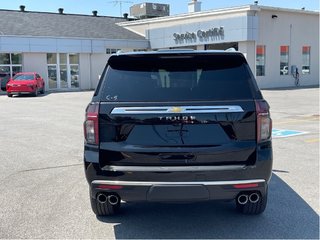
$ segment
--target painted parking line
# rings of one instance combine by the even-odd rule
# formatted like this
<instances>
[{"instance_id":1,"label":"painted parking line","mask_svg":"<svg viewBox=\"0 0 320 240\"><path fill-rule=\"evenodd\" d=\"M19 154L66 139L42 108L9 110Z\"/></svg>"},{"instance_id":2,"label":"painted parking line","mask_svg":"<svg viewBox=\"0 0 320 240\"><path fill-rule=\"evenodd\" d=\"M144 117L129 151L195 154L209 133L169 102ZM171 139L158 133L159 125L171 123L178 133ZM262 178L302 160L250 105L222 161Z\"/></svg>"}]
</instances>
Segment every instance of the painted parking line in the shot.
<instances>
[{"instance_id":1,"label":"painted parking line","mask_svg":"<svg viewBox=\"0 0 320 240\"><path fill-rule=\"evenodd\" d=\"M307 134L308 132L294 130L280 129L272 129L272 137L275 138L283 138L295 136L300 135Z\"/></svg>"}]
</instances>

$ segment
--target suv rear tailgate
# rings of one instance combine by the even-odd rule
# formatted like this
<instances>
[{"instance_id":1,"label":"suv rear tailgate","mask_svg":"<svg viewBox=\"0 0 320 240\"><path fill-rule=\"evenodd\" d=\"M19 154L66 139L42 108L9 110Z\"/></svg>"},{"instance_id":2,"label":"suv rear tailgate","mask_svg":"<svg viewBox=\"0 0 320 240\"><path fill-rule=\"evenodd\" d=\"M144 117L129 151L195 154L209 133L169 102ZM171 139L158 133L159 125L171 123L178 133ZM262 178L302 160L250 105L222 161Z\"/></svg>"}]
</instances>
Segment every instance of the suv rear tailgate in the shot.
<instances>
[{"instance_id":1,"label":"suv rear tailgate","mask_svg":"<svg viewBox=\"0 0 320 240\"><path fill-rule=\"evenodd\" d=\"M101 102L99 115L100 155L100 162L101 166L110 165L130 165L137 166L141 165L152 166L208 165L251 164L255 162L256 138L256 122L255 105L253 100L242 100L240 101L206 102L199 105L194 102L174 103L159 104L151 103L117 103Z\"/></svg>"}]
</instances>

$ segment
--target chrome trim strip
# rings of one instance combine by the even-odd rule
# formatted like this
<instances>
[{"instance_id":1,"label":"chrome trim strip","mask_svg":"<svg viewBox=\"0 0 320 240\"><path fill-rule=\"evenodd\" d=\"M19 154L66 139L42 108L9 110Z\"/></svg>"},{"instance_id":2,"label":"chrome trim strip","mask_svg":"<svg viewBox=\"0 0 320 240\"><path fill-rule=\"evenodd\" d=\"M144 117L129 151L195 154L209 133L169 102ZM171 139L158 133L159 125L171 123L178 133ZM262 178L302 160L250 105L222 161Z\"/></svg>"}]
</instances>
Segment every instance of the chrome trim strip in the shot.
<instances>
[{"instance_id":1,"label":"chrome trim strip","mask_svg":"<svg viewBox=\"0 0 320 240\"><path fill-rule=\"evenodd\" d=\"M242 165L222 166L113 166L109 165L102 168L102 170L107 171L120 171L141 172L167 172L188 171L223 171L238 170L242 170L246 168L246 165Z\"/></svg>"},{"instance_id":2,"label":"chrome trim strip","mask_svg":"<svg viewBox=\"0 0 320 240\"><path fill-rule=\"evenodd\" d=\"M241 184L261 183L265 183L264 179L255 179L251 180L245 180L225 181L206 181L186 182L155 182L135 181L118 181L100 180L96 180L92 181L92 184L100 185L109 185L130 186L143 186L164 185L170 186L175 185L195 185L216 186L230 185Z\"/></svg>"},{"instance_id":3,"label":"chrome trim strip","mask_svg":"<svg viewBox=\"0 0 320 240\"><path fill-rule=\"evenodd\" d=\"M113 115L134 114L164 114L177 113L175 114L184 113L184 114L191 113L225 113L244 112L244 110L240 107L242 106L232 105L223 105L219 106L173 106L151 107L116 107L112 110L111 114Z\"/></svg>"}]
</instances>

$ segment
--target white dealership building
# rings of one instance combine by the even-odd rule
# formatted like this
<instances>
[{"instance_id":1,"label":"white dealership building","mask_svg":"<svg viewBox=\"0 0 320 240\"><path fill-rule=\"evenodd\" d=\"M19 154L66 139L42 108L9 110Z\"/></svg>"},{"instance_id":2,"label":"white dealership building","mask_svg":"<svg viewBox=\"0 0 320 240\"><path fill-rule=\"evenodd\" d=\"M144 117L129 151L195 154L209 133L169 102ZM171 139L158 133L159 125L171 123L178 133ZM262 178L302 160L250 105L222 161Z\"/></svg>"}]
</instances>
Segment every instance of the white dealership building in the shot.
<instances>
[{"instance_id":1,"label":"white dealership building","mask_svg":"<svg viewBox=\"0 0 320 240\"><path fill-rule=\"evenodd\" d=\"M319 85L319 12L311 11L279 8L254 5L204 11L200 11L200 2L192 1L189 5L189 13L152 19L145 19L137 21L123 22L119 25L149 39L151 49L176 48L189 48L205 50L212 49L223 49L234 48L245 55L250 66L257 79L258 85L262 88L287 87L294 86L294 79L292 74L298 68L301 85Z\"/></svg>"},{"instance_id":2,"label":"white dealership building","mask_svg":"<svg viewBox=\"0 0 320 240\"><path fill-rule=\"evenodd\" d=\"M289 87L294 85L293 73L299 69L301 86L310 86L319 85L319 12L302 9L289 9L261 6L257 4L237 7L201 11L200 2L192 1L189 5L189 13L169 16L130 21L126 18L106 17L98 16L95 11L92 16L71 14L65 14L61 8L59 13L41 13L37 12L0 10L0 22L2 22L0 29L0 71L6 71L12 74L17 71L37 71L45 78L47 90L91 89L95 87L106 61L110 54L120 49L126 51L146 49L190 48L204 50L215 49L224 50L230 48L234 48L244 54L261 88Z\"/></svg>"}]
</instances>

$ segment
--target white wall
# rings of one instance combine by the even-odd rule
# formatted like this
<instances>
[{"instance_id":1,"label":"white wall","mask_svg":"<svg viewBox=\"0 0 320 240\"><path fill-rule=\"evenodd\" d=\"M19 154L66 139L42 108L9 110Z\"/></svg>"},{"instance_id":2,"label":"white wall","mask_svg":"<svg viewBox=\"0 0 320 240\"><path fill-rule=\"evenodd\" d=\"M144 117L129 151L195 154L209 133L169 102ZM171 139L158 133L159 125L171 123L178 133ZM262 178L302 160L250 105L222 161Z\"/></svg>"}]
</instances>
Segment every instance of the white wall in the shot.
<instances>
[{"instance_id":1,"label":"white wall","mask_svg":"<svg viewBox=\"0 0 320 240\"><path fill-rule=\"evenodd\" d=\"M83 54L79 54L79 62L80 74L79 79L80 77L79 84L80 89L90 89L90 68L90 54L86 54L82 53Z\"/></svg>"},{"instance_id":2,"label":"white wall","mask_svg":"<svg viewBox=\"0 0 320 240\"><path fill-rule=\"evenodd\" d=\"M253 41L247 41L243 42L239 42L238 45L238 51L239 51L244 54L253 74L255 75L256 70L255 67L255 42Z\"/></svg>"},{"instance_id":3,"label":"white wall","mask_svg":"<svg viewBox=\"0 0 320 240\"><path fill-rule=\"evenodd\" d=\"M48 80L47 65L47 61L46 54L42 53L23 53L22 59L23 57L23 64L22 62L23 67L23 71L28 72L36 72L38 73L44 78L45 82L46 90L48 90Z\"/></svg>"},{"instance_id":4,"label":"white wall","mask_svg":"<svg viewBox=\"0 0 320 240\"><path fill-rule=\"evenodd\" d=\"M96 53L105 53L107 47L119 49L127 48L136 49L147 49L149 46L149 42L146 40L115 39L110 40L108 39L83 39L79 38L37 37L13 36L4 36L0 35L0 52L22 52L45 53L49 52L56 53Z\"/></svg>"},{"instance_id":5,"label":"white wall","mask_svg":"<svg viewBox=\"0 0 320 240\"><path fill-rule=\"evenodd\" d=\"M83 89L95 89L98 83L99 79L99 75L101 75L104 68L108 59L111 55L103 54L80 54L80 88Z\"/></svg>"},{"instance_id":6,"label":"white wall","mask_svg":"<svg viewBox=\"0 0 320 240\"><path fill-rule=\"evenodd\" d=\"M91 89L95 89L98 83L99 79L99 75L101 75L103 70L110 55L104 54L93 54L91 57L91 70L92 68L91 75Z\"/></svg>"},{"instance_id":7,"label":"white wall","mask_svg":"<svg viewBox=\"0 0 320 240\"><path fill-rule=\"evenodd\" d=\"M266 76L262 77L257 77L258 84L261 88L278 87L285 87L294 86L294 80L292 75L280 75L280 45L288 45L290 49L289 52L289 72L291 69L291 65L297 65L300 73L300 84L304 86L311 85L319 85L319 15L303 13L303 11L292 12L288 12L272 10L263 10L257 14L259 14L259 38L256 45L266 45ZM302 57L302 46L311 46L311 61L310 74L306 75L301 75ZM272 18L271 15L277 15L277 18Z\"/></svg>"}]
</instances>

